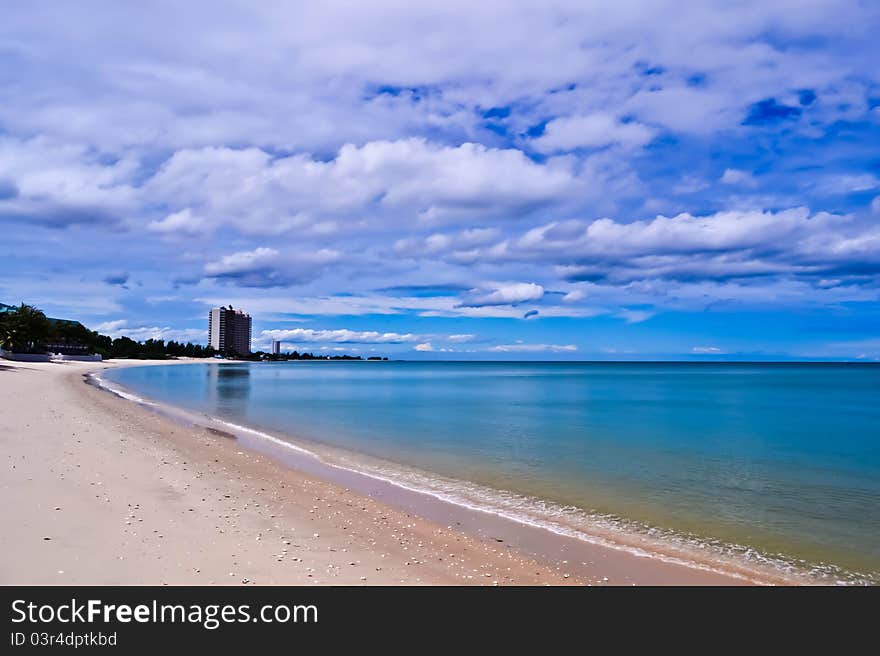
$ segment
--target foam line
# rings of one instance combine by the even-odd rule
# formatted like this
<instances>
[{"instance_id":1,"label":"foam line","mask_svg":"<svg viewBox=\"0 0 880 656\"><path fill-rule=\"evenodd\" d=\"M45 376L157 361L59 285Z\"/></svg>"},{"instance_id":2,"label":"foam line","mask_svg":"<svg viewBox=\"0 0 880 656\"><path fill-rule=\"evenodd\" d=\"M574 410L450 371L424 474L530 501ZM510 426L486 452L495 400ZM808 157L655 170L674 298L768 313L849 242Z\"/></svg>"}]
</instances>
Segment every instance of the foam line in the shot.
<instances>
[{"instance_id":1,"label":"foam line","mask_svg":"<svg viewBox=\"0 0 880 656\"><path fill-rule=\"evenodd\" d=\"M209 422L220 424L236 432L250 435L316 460L322 465L372 478L408 491L429 496L444 502L474 511L495 515L511 521L596 545L621 551L643 558L654 558L664 562L730 576L751 583L761 583L773 577L800 583L815 582L845 584L874 583L869 577L863 579L857 574L843 572L833 566L821 564L806 570L784 559L765 555L747 546L709 543L694 536L684 535L582 510L483 486L475 483L445 478L415 469L384 463L380 466L370 464L365 457L354 460L355 453L347 456L323 454L267 432L205 414ZM147 406L160 407L158 403L143 398L108 382L97 374L90 374L99 386L122 398Z\"/></svg>"}]
</instances>

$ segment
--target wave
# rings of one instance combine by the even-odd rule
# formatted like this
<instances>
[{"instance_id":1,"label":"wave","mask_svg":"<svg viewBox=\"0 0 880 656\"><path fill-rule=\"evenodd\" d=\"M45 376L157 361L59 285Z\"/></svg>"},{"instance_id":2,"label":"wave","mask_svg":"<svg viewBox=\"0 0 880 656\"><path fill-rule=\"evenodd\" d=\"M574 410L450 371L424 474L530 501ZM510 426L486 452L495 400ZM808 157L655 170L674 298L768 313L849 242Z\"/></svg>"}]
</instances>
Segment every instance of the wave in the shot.
<instances>
[{"instance_id":1,"label":"wave","mask_svg":"<svg viewBox=\"0 0 880 656\"><path fill-rule=\"evenodd\" d=\"M811 563L781 554L768 554L749 546L709 539L704 536L649 525L613 515L588 511L580 508L458 479L326 446L305 446L286 435L281 436L204 413L203 419L223 426L237 434L248 435L312 459L324 466L365 476L408 491L428 496L471 511L491 514L522 525L538 528L565 537L647 558L732 577L753 584L791 583L796 584L873 585L880 583L878 573L853 572L829 563ZM139 396L94 373L88 376L100 387L122 398L155 409L167 407Z\"/></svg>"}]
</instances>

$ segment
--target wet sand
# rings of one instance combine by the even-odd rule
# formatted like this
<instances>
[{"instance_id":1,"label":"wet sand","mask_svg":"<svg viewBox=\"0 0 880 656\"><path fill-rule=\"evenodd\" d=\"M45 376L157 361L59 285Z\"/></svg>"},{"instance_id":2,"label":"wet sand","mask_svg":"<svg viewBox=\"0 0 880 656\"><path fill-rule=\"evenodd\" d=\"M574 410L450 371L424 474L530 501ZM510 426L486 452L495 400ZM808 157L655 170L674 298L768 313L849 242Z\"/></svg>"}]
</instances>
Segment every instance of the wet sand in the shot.
<instances>
[{"instance_id":1,"label":"wet sand","mask_svg":"<svg viewBox=\"0 0 880 656\"><path fill-rule=\"evenodd\" d=\"M74 363L17 363L0 361L0 444L5 462L0 491L6 503L0 511L0 584L377 584L494 585L645 584L736 585L743 579L645 557L559 535L476 510L467 509L354 472L336 469L315 459L196 417L153 410L84 383L86 374L111 366L130 366L144 362Z\"/></svg>"}]
</instances>

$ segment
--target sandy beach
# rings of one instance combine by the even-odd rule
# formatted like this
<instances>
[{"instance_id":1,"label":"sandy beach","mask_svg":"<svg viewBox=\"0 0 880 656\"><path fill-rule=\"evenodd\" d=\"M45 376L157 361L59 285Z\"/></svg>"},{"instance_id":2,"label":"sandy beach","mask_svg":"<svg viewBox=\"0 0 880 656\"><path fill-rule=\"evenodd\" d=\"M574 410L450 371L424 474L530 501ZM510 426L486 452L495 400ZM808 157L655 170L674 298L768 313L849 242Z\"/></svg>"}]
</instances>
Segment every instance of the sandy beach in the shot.
<instances>
[{"instance_id":1,"label":"sandy beach","mask_svg":"<svg viewBox=\"0 0 880 656\"><path fill-rule=\"evenodd\" d=\"M513 526L475 511L413 512L406 498L390 504L387 494L364 494L290 466L268 453L247 448L231 435L202 426L181 423L85 383L85 375L108 366L128 366L145 362L73 363L20 363L0 361L0 444L4 460L0 491L5 499L0 515L0 584L258 584L405 585L738 584L740 579L552 536L539 529Z\"/></svg>"}]
</instances>

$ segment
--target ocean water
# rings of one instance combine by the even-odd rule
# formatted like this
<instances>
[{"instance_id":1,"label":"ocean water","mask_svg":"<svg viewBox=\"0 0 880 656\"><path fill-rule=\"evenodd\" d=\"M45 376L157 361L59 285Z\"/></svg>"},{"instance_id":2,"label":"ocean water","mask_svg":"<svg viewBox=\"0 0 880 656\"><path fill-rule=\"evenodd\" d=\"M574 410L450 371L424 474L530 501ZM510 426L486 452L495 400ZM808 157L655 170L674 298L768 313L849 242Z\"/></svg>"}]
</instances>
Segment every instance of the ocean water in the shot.
<instances>
[{"instance_id":1,"label":"ocean water","mask_svg":"<svg viewBox=\"0 0 880 656\"><path fill-rule=\"evenodd\" d=\"M725 558L738 558L822 577L825 581L880 583L880 365L840 364L353 362L292 362L138 367L109 370L103 377L143 396L268 432L300 444L324 447L375 474L442 493L447 498L490 508L581 535L646 536L643 546L670 544Z\"/></svg>"}]
</instances>

